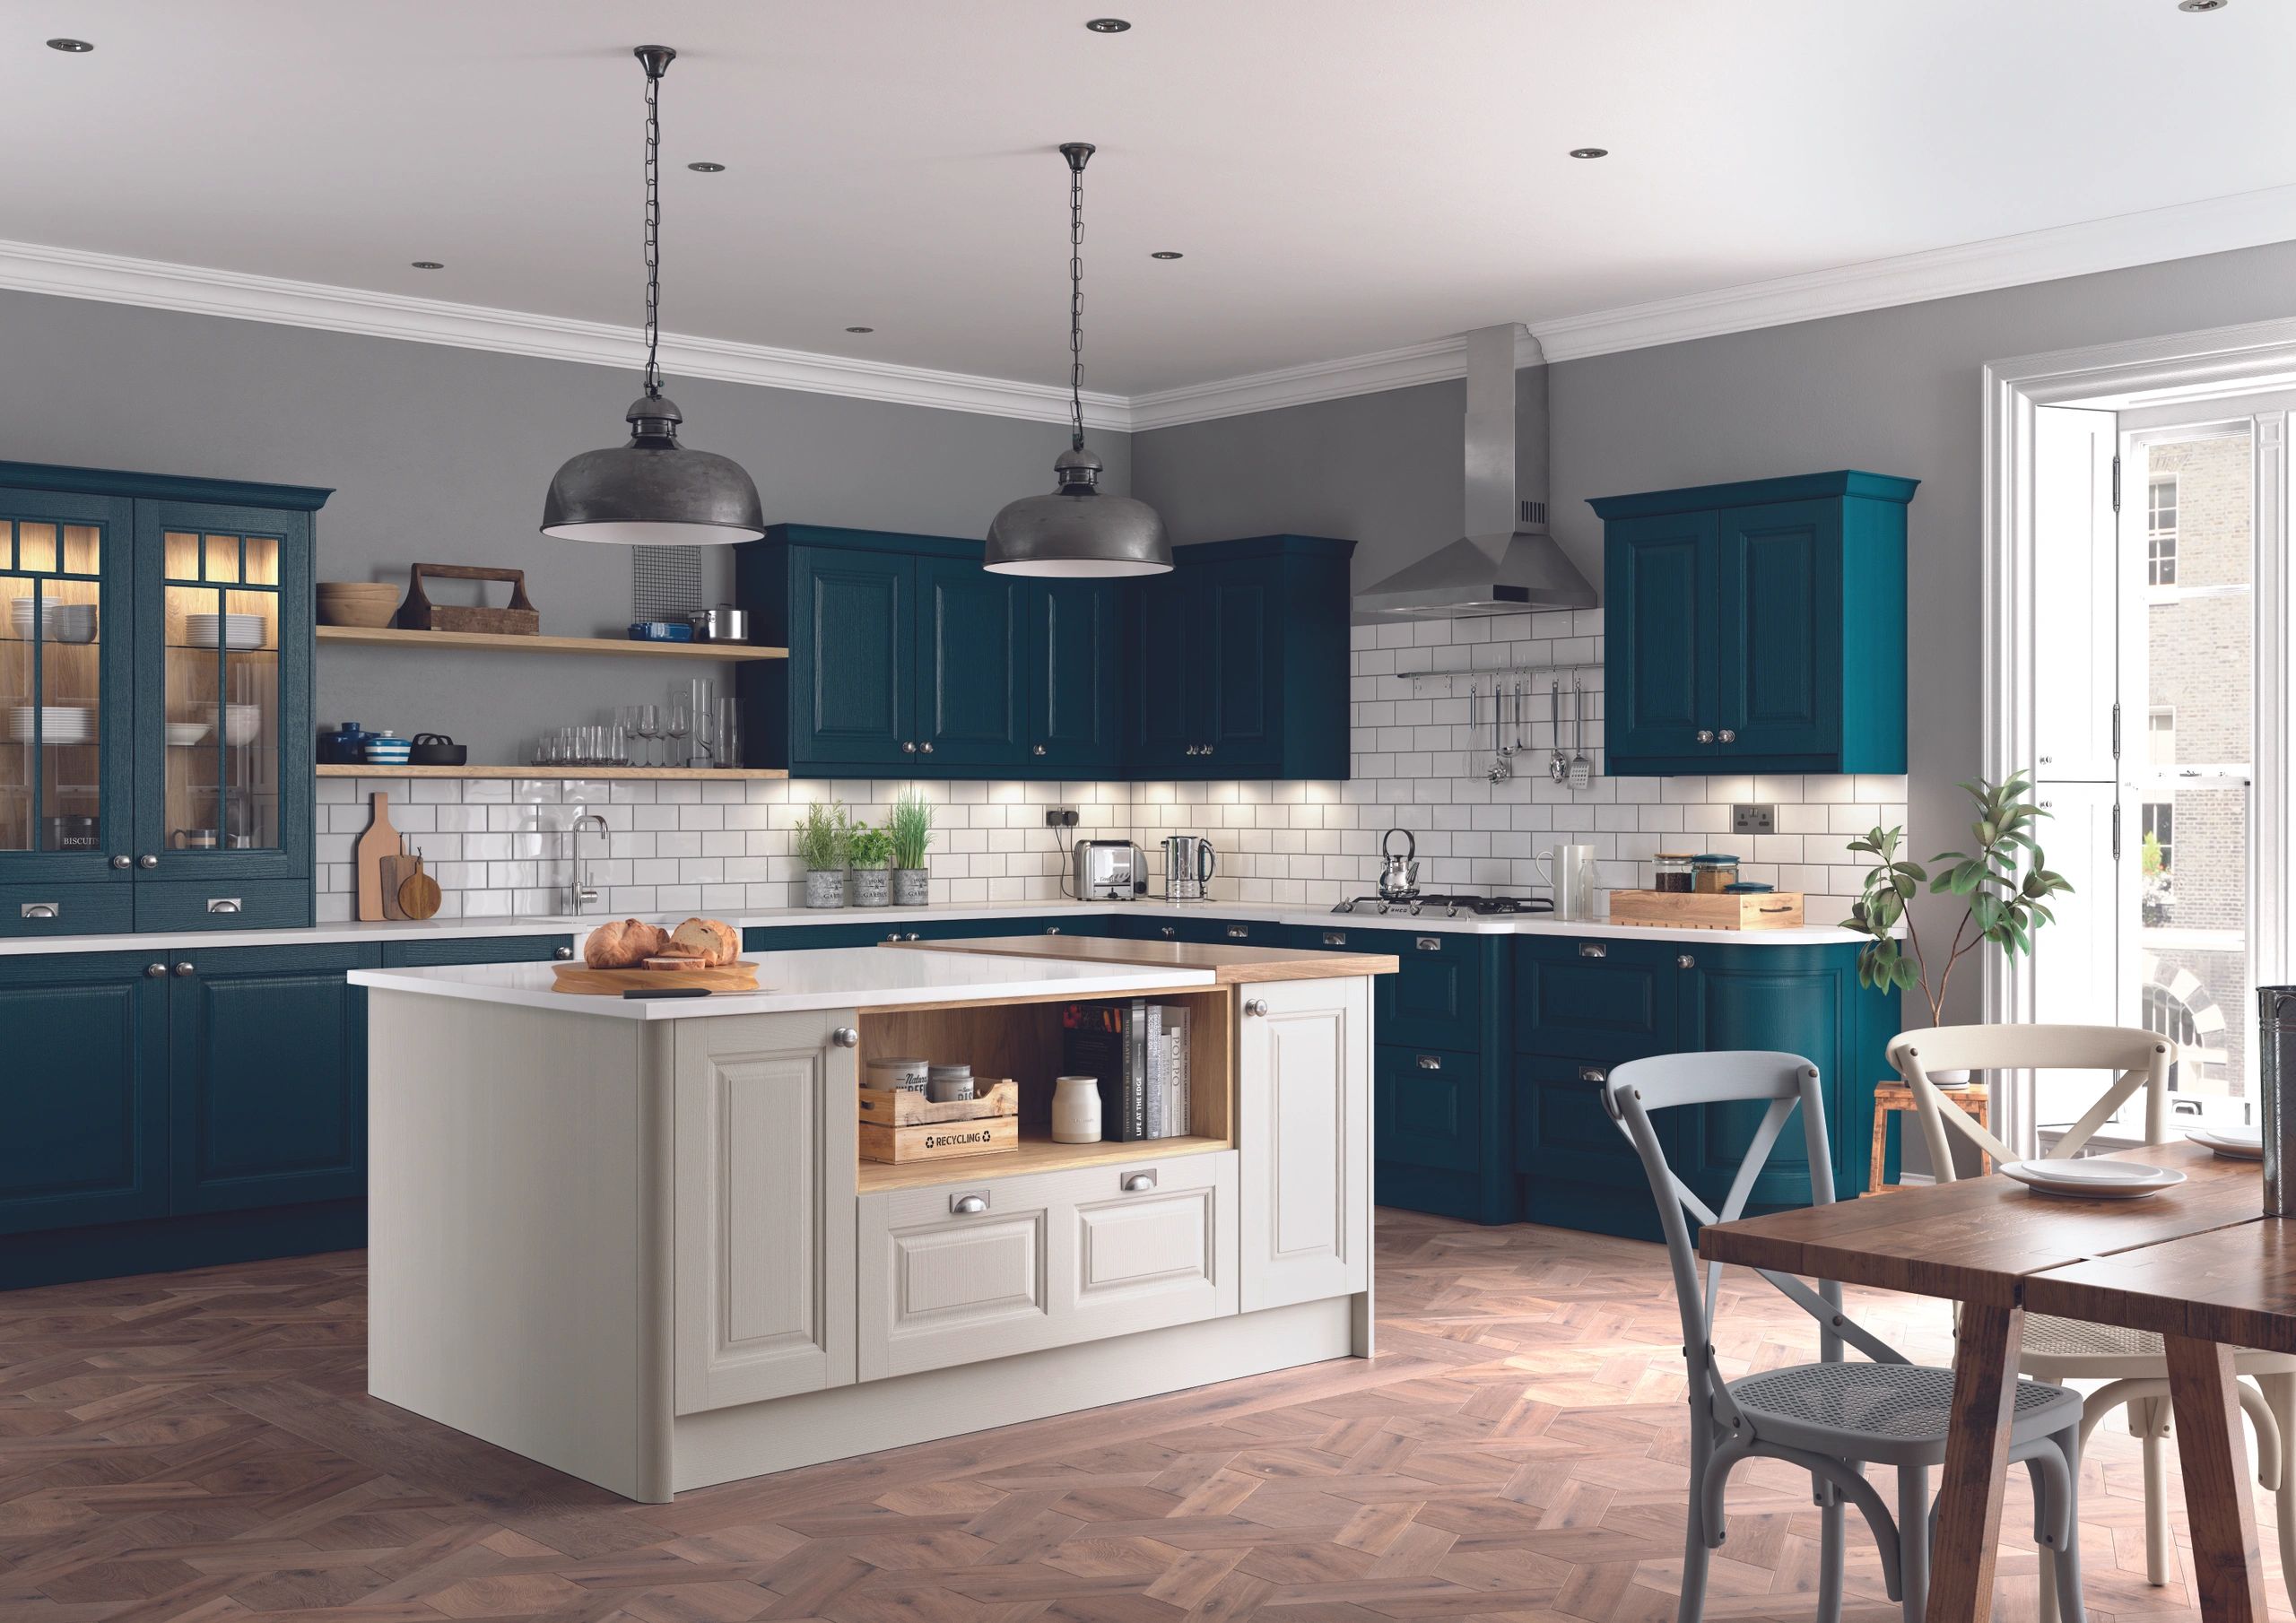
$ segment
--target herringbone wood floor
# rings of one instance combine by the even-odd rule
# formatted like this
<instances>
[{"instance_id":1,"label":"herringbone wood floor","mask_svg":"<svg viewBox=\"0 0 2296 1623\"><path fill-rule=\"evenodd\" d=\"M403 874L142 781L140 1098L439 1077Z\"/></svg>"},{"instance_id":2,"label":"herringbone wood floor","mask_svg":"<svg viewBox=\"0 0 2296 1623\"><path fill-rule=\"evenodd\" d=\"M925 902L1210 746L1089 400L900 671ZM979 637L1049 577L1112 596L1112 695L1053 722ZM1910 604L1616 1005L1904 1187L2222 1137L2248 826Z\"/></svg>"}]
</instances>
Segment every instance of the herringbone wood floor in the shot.
<instances>
[{"instance_id":1,"label":"herringbone wood floor","mask_svg":"<svg viewBox=\"0 0 2296 1623\"><path fill-rule=\"evenodd\" d=\"M636 1506L364 1397L362 1260L356 1254L0 1295L0 1618L16 1623L319 1618L407 1623L494 1617L681 1623L820 1618L840 1623L1168 1623L1185 1615L1216 1619L1636 1620L1673 1618L1685 1459L1678 1322L1657 1248L1541 1228L1477 1229L1390 1211L1379 1217L1379 1358L1335 1363L689 1494L669 1506ZM1805 1478L1760 1466L1734 1480L1728 1542L1716 1561L1709 1619L1808 1618L1817 1525ZM2085 1471L2083 1532L2093 1619L2194 1617L2181 1575L2163 1591L2144 1584L2136 1445L2109 1420ZM1759 1366L1812 1357L1810 1324L1757 1281L1742 1281L1723 1314L1725 1358ZM1854 1309L1915 1356L1944 1358L1947 1321L1939 1304L1873 1296ZM2013 1485L1999 1617L2031 1617L2035 1569L2022 1488ZM1889 1619L1870 1545L1852 1518L1852 1618Z\"/></svg>"}]
</instances>

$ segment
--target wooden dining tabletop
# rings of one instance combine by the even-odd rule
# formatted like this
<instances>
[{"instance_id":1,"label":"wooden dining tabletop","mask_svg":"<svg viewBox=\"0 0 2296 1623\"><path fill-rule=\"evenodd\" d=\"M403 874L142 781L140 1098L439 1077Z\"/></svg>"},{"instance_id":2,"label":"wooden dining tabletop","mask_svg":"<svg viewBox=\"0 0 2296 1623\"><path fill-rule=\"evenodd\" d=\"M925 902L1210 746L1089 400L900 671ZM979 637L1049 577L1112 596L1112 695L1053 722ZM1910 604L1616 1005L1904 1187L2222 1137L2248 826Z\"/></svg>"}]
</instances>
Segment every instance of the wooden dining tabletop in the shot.
<instances>
[{"instance_id":1,"label":"wooden dining tabletop","mask_svg":"<svg viewBox=\"0 0 2296 1623\"><path fill-rule=\"evenodd\" d=\"M1938 1487L1935 1544L1926 1617L1933 1623L1979 1623L1990 1617L2013 1394L2025 1315L2034 1313L2156 1332L2164 1337L2178 1442L2193 1539L2196 1583L2205 1619L2266 1623L2260 1564L2231 1359L2236 1347L2296 1352L2296 1226L2263 1216L2260 1166L2182 1143L2119 1151L2122 1158L2183 1170L2186 1184L2136 1202L2040 1195L2000 1174L1705 1227L1698 1248L1704 1258L1961 1302L1954 1367L1953 1425Z\"/></svg>"}]
</instances>

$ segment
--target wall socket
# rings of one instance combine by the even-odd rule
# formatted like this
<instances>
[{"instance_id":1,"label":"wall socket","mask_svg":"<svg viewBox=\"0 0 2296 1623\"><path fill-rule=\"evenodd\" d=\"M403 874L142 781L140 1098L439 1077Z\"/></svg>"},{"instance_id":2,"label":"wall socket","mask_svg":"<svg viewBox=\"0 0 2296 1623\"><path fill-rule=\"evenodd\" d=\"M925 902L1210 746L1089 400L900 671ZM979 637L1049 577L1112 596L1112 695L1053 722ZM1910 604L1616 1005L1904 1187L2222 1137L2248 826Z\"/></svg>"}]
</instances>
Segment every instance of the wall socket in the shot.
<instances>
[{"instance_id":1,"label":"wall socket","mask_svg":"<svg viewBox=\"0 0 2296 1623\"><path fill-rule=\"evenodd\" d=\"M1077 826L1079 820L1077 810L1068 807L1051 807L1046 809L1044 815L1045 827L1057 829L1072 829Z\"/></svg>"},{"instance_id":2,"label":"wall socket","mask_svg":"<svg viewBox=\"0 0 2296 1623\"><path fill-rule=\"evenodd\" d=\"M1732 833L1743 835L1765 835L1776 832L1776 809L1774 804L1734 804L1732 810Z\"/></svg>"}]
</instances>

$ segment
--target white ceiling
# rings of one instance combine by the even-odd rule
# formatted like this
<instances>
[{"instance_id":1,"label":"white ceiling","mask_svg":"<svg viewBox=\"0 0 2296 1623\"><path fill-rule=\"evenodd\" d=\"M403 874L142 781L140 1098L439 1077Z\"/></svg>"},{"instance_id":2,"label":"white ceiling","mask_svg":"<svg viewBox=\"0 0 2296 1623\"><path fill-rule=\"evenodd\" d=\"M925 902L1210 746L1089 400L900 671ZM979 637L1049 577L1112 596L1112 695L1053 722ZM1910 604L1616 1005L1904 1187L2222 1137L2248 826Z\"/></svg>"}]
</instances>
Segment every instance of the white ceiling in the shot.
<instances>
[{"instance_id":1,"label":"white ceiling","mask_svg":"<svg viewBox=\"0 0 2296 1623\"><path fill-rule=\"evenodd\" d=\"M651 8L600 0L55 0L10 7L0 39L0 239L586 320L629 325L637 319L641 74L628 49L657 38L682 53L665 82L665 326L681 334L1045 384L1065 381L1065 178L1057 142L1099 143L1087 178L1087 383L1127 396L1394 348L1501 320L1544 321L2296 183L2296 4L2248 0L2198 16L2161 0L701 0ZM1130 33L1102 38L1081 24L1108 12L1132 19ZM86 56L41 48L56 33L95 41ZM1564 155L1580 143L1613 150L1596 163Z\"/></svg>"}]
</instances>

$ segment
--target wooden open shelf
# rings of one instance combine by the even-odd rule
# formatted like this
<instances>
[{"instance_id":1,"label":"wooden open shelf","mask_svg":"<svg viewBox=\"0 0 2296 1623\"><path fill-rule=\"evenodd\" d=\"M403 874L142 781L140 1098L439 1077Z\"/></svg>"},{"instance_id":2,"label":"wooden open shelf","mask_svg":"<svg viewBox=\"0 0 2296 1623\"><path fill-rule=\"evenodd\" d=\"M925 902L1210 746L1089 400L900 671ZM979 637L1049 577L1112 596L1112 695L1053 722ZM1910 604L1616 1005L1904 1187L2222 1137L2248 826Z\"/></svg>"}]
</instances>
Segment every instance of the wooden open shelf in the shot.
<instances>
[{"instance_id":1,"label":"wooden open shelf","mask_svg":"<svg viewBox=\"0 0 2296 1623\"><path fill-rule=\"evenodd\" d=\"M937 1063L970 1063L977 1076L1011 1077L1020 1084L1020 1145L1018 1150L909 1164L857 1163L857 1186L859 1193L971 1183L1025 1174L1204 1153L1232 1147L1234 1128L1234 992L1223 987L1140 994L1160 1003L1189 1009L1190 1133L1160 1140L1065 1144L1050 1141L1050 1106L1054 1080L1063 1071L1061 1010L1070 1002L1128 1001L1066 997L1044 1002L859 1012L859 1062L878 1058L924 1057Z\"/></svg>"},{"instance_id":2,"label":"wooden open shelf","mask_svg":"<svg viewBox=\"0 0 2296 1623\"><path fill-rule=\"evenodd\" d=\"M456 649L727 662L787 660L787 647L718 642L668 643L613 638L467 633L327 625L319 625L315 631L319 643L415 649Z\"/></svg>"},{"instance_id":3,"label":"wooden open shelf","mask_svg":"<svg viewBox=\"0 0 2296 1623\"><path fill-rule=\"evenodd\" d=\"M787 778L786 768L726 768L535 766L532 765L399 766L364 764L320 764L315 768L318 777L575 780L591 781L613 779L700 781Z\"/></svg>"}]
</instances>

